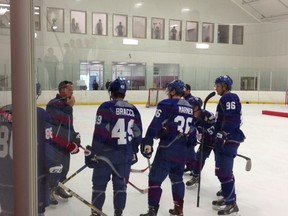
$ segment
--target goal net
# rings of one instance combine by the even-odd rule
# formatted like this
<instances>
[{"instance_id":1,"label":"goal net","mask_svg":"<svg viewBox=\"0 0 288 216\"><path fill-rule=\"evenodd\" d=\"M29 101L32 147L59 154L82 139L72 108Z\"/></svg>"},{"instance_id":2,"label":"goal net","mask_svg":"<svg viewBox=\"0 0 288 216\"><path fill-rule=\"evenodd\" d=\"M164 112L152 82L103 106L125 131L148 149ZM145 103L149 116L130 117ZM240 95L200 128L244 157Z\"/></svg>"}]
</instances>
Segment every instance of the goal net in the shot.
<instances>
[{"instance_id":1,"label":"goal net","mask_svg":"<svg viewBox=\"0 0 288 216\"><path fill-rule=\"evenodd\" d=\"M148 108L152 106L157 106L158 102L160 102L162 100L167 98L167 96L165 92L166 89L162 88L149 88L148 97L147 104L146 102L146 107Z\"/></svg>"}]
</instances>

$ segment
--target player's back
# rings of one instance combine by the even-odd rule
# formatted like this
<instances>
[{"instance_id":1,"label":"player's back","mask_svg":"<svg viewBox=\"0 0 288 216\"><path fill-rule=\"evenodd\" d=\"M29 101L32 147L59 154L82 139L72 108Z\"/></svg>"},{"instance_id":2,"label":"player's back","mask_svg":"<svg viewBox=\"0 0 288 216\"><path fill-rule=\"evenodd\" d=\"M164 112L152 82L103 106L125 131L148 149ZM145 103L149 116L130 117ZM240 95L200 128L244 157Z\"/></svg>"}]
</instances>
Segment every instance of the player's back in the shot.
<instances>
[{"instance_id":1,"label":"player's back","mask_svg":"<svg viewBox=\"0 0 288 216\"><path fill-rule=\"evenodd\" d=\"M168 132L160 138L159 146L159 150L170 160L174 160L178 162L182 161L184 164L185 160L188 146L195 143L196 139L189 139L191 134L194 128L193 125L193 110L190 104L186 100L182 99L165 99L158 104L157 109L159 113L161 112L159 119L156 114L153 120L155 123L153 127L160 128L162 124L167 125Z\"/></svg>"},{"instance_id":2,"label":"player's back","mask_svg":"<svg viewBox=\"0 0 288 216\"><path fill-rule=\"evenodd\" d=\"M160 102L157 107L155 115L151 123L150 124L145 138L147 142L152 143L152 139L159 137L161 140L159 145L164 147L170 145L173 140L177 139L178 136L185 135L189 133L193 125L193 110L190 104L186 100L182 99L165 99ZM163 127L167 129L167 131L163 130Z\"/></svg>"},{"instance_id":3,"label":"player's back","mask_svg":"<svg viewBox=\"0 0 288 216\"><path fill-rule=\"evenodd\" d=\"M12 110L8 110L11 108L5 109L8 107L5 107L0 109L0 160L0 184L2 184L2 186L11 186L13 183L13 162L12 164L13 158L13 152L12 131Z\"/></svg>"},{"instance_id":4,"label":"player's back","mask_svg":"<svg viewBox=\"0 0 288 216\"><path fill-rule=\"evenodd\" d=\"M51 116L50 116L48 112L43 109L44 108L37 107L37 139L38 169L38 175L46 174L48 166L55 162L54 155L55 153L51 142L52 136Z\"/></svg>"},{"instance_id":5,"label":"player's back","mask_svg":"<svg viewBox=\"0 0 288 216\"><path fill-rule=\"evenodd\" d=\"M139 111L135 106L125 101L119 100L111 100L113 101L108 101L101 104L97 111L96 118L95 128L94 132L93 143L97 142L101 143L108 148L119 149L125 149L132 153L132 147L131 143L134 136L135 137L141 139L142 135L142 125Z\"/></svg>"}]
</instances>

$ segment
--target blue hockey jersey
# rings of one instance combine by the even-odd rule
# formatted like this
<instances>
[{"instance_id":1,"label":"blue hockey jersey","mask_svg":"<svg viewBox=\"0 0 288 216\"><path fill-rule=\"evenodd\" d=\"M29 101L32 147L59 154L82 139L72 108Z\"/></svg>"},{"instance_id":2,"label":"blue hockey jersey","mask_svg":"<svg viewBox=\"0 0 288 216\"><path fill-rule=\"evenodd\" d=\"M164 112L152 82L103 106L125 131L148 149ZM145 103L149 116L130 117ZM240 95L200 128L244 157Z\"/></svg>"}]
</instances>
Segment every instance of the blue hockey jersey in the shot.
<instances>
[{"instance_id":1,"label":"blue hockey jersey","mask_svg":"<svg viewBox=\"0 0 288 216\"><path fill-rule=\"evenodd\" d=\"M142 140L142 123L140 114L137 108L133 105L125 101L119 100L111 100L113 101L108 101L101 104L98 109L96 115L95 127L93 136L92 145L93 151L97 154L101 154L102 151L119 150L126 155L126 160L132 160L133 153L137 153L140 144Z\"/></svg>"},{"instance_id":2,"label":"blue hockey jersey","mask_svg":"<svg viewBox=\"0 0 288 216\"><path fill-rule=\"evenodd\" d=\"M200 134L202 134L202 136L203 142L212 145L214 142L214 128L215 118L214 114L206 110L200 110L200 116L195 122L195 126ZM201 133L204 132L204 134Z\"/></svg>"},{"instance_id":3,"label":"blue hockey jersey","mask_svg":"<svg viewBox=\"0 0 288 216\"><path fill-rule=\"evenodd\" d=\"M157 106L156 112L154 117L148 128L146 135L143 141L143 145L153 145L155 139L160 138L159 146L158 148L166 149L168 152L167 157L176 159L182 157L184 161L186 156L187 151L187 147L195 144L196 140L196 131L193 125L193 110L190 104L186 100L182 99L165 99L160 102Z\"/></svg>"},{"instance_id":4,"label":"blue hockey jersey","mask_svg":"<svg viewBox=\"0 0 288 216\"><path fill-rule=\"evenodd\" d=\"M1 141L0 143L2 147L0 153L0 173L6 173L0 176L0 184L7 186L11 186L13 183L13 153L12 130L12 105L8 105L0 109L0 127ZM54 156L54 152L51 146L52 130L51 123L50 125L51 120L49 114L42 108L37 108L37 127L38 159L38 177L42 178L48 174L48 170L51 165L55 162Z\"/></svg>"},{"instance_id":5,"label":"blue hockey jersey","mask_svg":"<svg viewBox=\"0 0 288 216\"><path fill-rule=\"evenodd\" d=\"M229 135L227 136L228 140L233 140L237 141L242 142L244 141L245 137L243 133L240 128L240 127L242 123L242 110L241 112L242 106L240 100L237 94L229 92L230 93L225 94L221 97L217 106L216 113L215 129L215 133L222 131L226 132Z\"/></svg>"},{"instance_id":6,"label":"blue hockey jersey","mask_svg":"<svg viewBox=\"0 0 288 216\"><path fill-rule=\"evenodd\" d=\"M12 131L12 109L11 105L7 105L9 106L2 107L0 110L0 174L1 172L0 179L0 184L4 187L11 187L13 184L13 152Z\"/></svg>"}]
</instances>

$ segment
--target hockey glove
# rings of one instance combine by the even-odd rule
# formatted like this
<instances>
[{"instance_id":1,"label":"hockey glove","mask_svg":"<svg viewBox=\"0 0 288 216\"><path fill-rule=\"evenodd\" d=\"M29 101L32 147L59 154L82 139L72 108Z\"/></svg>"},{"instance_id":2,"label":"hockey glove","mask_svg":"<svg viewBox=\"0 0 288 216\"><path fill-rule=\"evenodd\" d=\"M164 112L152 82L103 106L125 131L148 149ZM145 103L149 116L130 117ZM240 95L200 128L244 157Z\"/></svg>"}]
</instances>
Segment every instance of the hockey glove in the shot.
<instances>
[{"instance_id":1,"label":"hockey glove","mask_svg":"<svg viewBox=\"0 0 288 216\"><path fill-rule=\"evenodd\" d=\"M217 133L215 139L215 146L222 146L224 145L228 134L224 131L221 131Z\"/></svg>"},{"instance_id":2,"label":"hockey glove","mask_svg":"<svg viewBox=\"0 0 288 216\"><path fill-rule=\"evenodd\" d=\"M150 145L145 145L141 144L141 152L144 157L148 159L151 158L153 151L153 147Z\"/></svg>"},{"instance_id":3,"label":"hockey glove","mask_svg":"<svg viewBox=\"0 0 288 216\"><path fill-rule=\"evenodd\" d=\"M81 145L81 137L79 132L75 132L74 137L73 135L72 142L74 142L79 148Z\"/></svg>"},{"instance_id":4,"label":"hockey glove","mask_svg":"<svg viewBox=\"0 0 288 216\"><path fill-rule=\"evenodd\" d=\"M73 142L72 142L68 144L67 147L68 151L72 154L77 154L79 152L79 148L78 145Z\"/></svg>"},{"instance_id":5,"label":"hockey glove","mask_svg":"<svg viewBox=\"0 0 288 216\"><path fill-rule=\"evenodd\" d=\"M95 164L98 163L97 159L94 157L97 155L95 155L91 146L87 145L85 151L84 150L85 160L85 164L90 168L94 168Z\"/></svg>"},{"instance_id":6,"label":"hockey glove","mask_svg":"<svg viewBox=\"0 0 288 216\"><path fill-rule=\"evenodd\" d=\"M133 165L138 162L138 160L137 153L134 153L133 156L131 163L131 165Z\"/></svg>"},{"instance_id":7,"label":"hockey glove","mask_svg":"<svg viewBox=\"0 0 288 216\"><path fill-rule=\"evenodd\" d=\"M159 132L159 134L154 138L158 139L161 138L167 134L168 134L169 130L168 126L166 125L164 125Z\"/></svg>"},{"instance_id":8,"label":"hockey glove","mask_svg":"<svg viewBox=\"0 0 288 216\"><path fill-rule=\"evenodd\" d=\"M196 135L196 139L201 142L202 140L202 133L199 133L197 129Z\"/></svg>"}]
</instances>

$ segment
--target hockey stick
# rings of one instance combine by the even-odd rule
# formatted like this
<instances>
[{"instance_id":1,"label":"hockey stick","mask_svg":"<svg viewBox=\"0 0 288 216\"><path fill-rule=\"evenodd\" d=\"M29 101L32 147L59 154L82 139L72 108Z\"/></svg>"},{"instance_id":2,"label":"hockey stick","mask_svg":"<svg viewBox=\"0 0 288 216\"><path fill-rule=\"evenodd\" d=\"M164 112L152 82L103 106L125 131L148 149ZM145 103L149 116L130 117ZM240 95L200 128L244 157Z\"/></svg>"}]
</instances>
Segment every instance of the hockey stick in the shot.
<instances>
[{"instance_id":1,"label":"hockey stick","mask_svg":"<svg viewBox=\"0 0 288 216\"><path fill-rule=\"evenodd\" d=\"M200 194L201 178L201 168L199 171L199 180L198 184L197 199L197 207L199 207L200 199ZM212 92L205 98L204 103L203 109L205 110L207 102L208 102L208 100L215 96L216 92L214 91ZM202 167L203 153L203 145L204 139L202 139L201 142L201 147L200 145L201 150L200 159L200 165L199 163L200 168ZM204 127L202 124L202 134L204 134Z\"/></svg>"},{"instance_id":2,"label":"hockey stick","mask_svg":"<svg viewBox=\"0 0 288 216\"><path fill-rule=\"evenodd\" d=\"M92 209L102 216L109 216L103 212L87 201L79 195L73 191L69 188L65 186L65 185L60 182L59 182L58 186L59 186L63 189L67 191L73 196L79 200L90 208Z\"/></svg>"},{"instance_id":3,"label":"hockey stick","mask_svg":"<svg viewBox=\"0 0 288 216\"><path fill-rule=\"evenodd\" d=\"M147 158L148 165L149 169L149 173L151 170L151 165L150 158Z\"/></svg>"},{"instance_id":4,"label":"hockey stick","mask_svg":"<svg viewBox=\"0 0 288 216\"><path fill-rule=\"evenodd\" d=\"M142 169L135 169L131 168L131 172L141 173L146 171L149 167L148 165L146 168Z\"/></svg>"},{"instance_id":5,"label":"hockey stick","mask_svg":"<svg viewBox=\"0 0 288 216\"><path fill-rule=\"evenodd\" d=\"M120 178L124 179L118 172L115 168L111 161L107 158L103 156L98 156L96 155L94 156L96 160L101 160L107 163L111 168L116 175ZM148 191L148 189L141 189L139 188L129 181L128 180L128 184L129 184L141 193L147 193Z\"/></svg>"},{"instance_id":6,"label":"hockey stick","mask_svg":"<svg viewBox=\"0 0 288 216\"><path fill-rule=\"evenodd\" d=\"M119 173L116 169L112 163L107 157L103 156L94 155L94 160L96 161L101 160L105 162L109 165L112 170L119 178L124 179ZM142 189L139 188L129 181L128 180L128 184L129 184L141 193L146 193L148 192L148 189ZM80 148L84 149L83 147ZM147 192L145 191L147 190Z\"/></svg>"},{"instance_id":7,"label":"hockey stick","mask_svg":"<svg viewBox=\"0 0 288 216\"><path fill-rule=\"evenodd\" d=\"M246 160L245 170L248 172L252 169L252 159L246 156L240 154L236 154L236 156L240 157ZM206 146L212 149L214 149L214 147L209 145ZM197 142L197 144L202 144L198 142Z\"/></svg>"},{"instance_id":8,"label":"hockey stick","mask_svg":"<svg viewBox=\"0 0 288 216\"><path fill-rule=\"evenodd\" d=\"M148 166L146 168L142 169L135 169L131 168L131 172L136 172L140 173L145 172L148 168L150 171L151 166L152 166L150 162L150 159L148 159Z\"/></svg>"},{"instance_id":9,"label":"hockey stick","mask_svg":"<svg viewBox=\"0 0 288 216\"><path fill-rule=\"evenodd\" d=\"M246 160L246 164L245 169L246 171L250 171L252 167L252 162L251 158L248 157L240 154L235 155L242 158L244 158Z\"/></svg>"},{"instance_id":10,"label":"hockey stick","mask_svg":"<svg viewBox=\"0 0 288 216\"><path fill-rule=\"evenodd\" d=\"M84 165L75 172L63 181L60 183L65 184L67 182L79 173L87 167L87 165Z\"/></svg>"},{"instance_id":11,"label":"hockey stick","mask_svg":"<svg viewBox=\"0 0 288 216\"><path fill-rule=\"evenodd\" d=\"M128 184L129 184L138 191L143 194L147 193L148 192L148 188L144 189L142 189L138 187L129 181L128 180Z\"/></svg>"}]
</instances>

